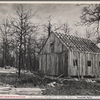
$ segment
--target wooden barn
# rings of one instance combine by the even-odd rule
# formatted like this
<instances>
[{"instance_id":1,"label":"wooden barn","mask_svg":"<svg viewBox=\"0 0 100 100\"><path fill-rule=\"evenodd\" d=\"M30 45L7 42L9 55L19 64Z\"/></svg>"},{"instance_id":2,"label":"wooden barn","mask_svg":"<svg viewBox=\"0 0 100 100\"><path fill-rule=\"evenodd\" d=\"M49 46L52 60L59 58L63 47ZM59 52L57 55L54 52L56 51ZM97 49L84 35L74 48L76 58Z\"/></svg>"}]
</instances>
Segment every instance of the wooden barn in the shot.
<instances>
[{"instance_id":1,"label":"wooden barn","mask_svg":"<svg viewBox=\"0 0 100 100\"><path fill-rule=\"evenodd\" d=\"M39 70L43 73L47 75L51 75L56 76L63 75L68 77L69 76L100 76L100 50L91 40L83 38L77 37L70 35L55 32L51 32L50 36L48 38L42 48L40 52L39 59Z\"/></svg>"}]
</instances>

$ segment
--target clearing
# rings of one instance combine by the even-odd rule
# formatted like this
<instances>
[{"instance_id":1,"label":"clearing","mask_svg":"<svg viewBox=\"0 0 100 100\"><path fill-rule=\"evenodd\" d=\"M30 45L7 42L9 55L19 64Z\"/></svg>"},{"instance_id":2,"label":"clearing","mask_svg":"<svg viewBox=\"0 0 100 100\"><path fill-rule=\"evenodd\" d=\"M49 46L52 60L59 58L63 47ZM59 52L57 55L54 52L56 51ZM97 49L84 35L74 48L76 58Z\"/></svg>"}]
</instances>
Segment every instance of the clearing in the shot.
<instances>
[{"instance_id":1,"label":"clearing","mask_svg":"<svg viewBox=\"0 0 100 100\"><path fill-rule=\"evenodd\" d=\"M68 95L79 95L83 96L87 95L92 96L99 96L100 94L100 79L90 78L79 79L75 78L64 78L59 77L45 76L40 73L33 72L33 73L25 71L22 71L21 74L21 78L19 79L17 75L17 70L14 68L10 67L9 69L5 69L0 67L0 95L2 94L23 95L32 95L30 96L37 95Z\"/></svg>"},{"instance_id":2,"label":"clearing","mask_svg":"<svg viewBox=\"0 0 100 100\"><path fill-rule=\"evenodd\" d=\"M42 90L45 90L43 89L38 85L37 80L37 79L33 77L35 76L31 73L30 72L24 73L24 71L22 71L21 78L19 79L17 75L17 71L16 69L11 67L11 68L8 69L0 68L0 94L5 94L20 95L42 95Z\"/></svg>"}]
</instances>

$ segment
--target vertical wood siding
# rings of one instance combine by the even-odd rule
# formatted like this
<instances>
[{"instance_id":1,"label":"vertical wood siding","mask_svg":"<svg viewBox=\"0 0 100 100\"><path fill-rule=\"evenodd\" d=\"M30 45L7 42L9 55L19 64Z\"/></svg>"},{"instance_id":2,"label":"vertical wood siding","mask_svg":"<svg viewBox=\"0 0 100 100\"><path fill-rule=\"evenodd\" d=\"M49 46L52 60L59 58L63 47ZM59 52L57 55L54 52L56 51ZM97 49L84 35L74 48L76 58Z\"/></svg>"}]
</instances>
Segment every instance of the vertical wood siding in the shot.
<instances>
[{"instance_id":1,"label":"vertical wood siding","mask_svg":"<svg viewBox=\"0 0 100 100\"><path fill-rule=\"evenodd\" d=\"M45 55L46 54L40 55L39 63L42 64L40 66L40 70L42 70L42 72L48 75L61 75L62 74L67 76L68 74L68 52L65 52L61 53L52 53Z\"/></svg>"},{"instance_id":2,"label":"vertical wood siding","mask_svg":"<svg viewBox=\"0 0 100 100\"><path fill-rule=\"evenodd\" d=\"M99 64L100 58L100 54L93 53L89 53L81 52L74 51L69 53L70 54L69 58L69 62L68 66L69 70L70 73L68 73L72 76L76 76L78 75L85 76L95 76L93 75L98 76L100 76L100 68ZM74 60L77 59L78 61L78 66L74 66L73 64L73 60ZM87 63L89 61L91 61L91 66L88 66Z\"/></svg>"},{"instance_id":3,"label":"vertical wood siding","mask_svg":"<svg viewBox=\"0 0 100 100\"><path fill-rule=\"evenodd\" d=\"M90 75L91 77L92 73L92 61L93 63L91 56L93 55L89 53L88 52L87 57L88 59L86 60L91 61L91 66L89 66L91 67L87 66L87 75L89 76Z\"/></svg>"},{"instance_id":4,"label":"vertical wood siding","mask_svg":"<svg viewBox=\"0 0 100 100\"><path fill-rule=\"evenodd\" d=\"M100 77L100 55L99 53L98 62L99 60L98 65L98 74Z\"/></svg>"},{"instance_id":5,"label":"vertical wood siding","mask_svg":"<svg viewBox=\"0 0 100 100\"><path fill-rule=\"evenodd\" d=\"M51 34L45 45L42 50L39 57L39 69L44 73L48 75L57 75L57 76L62 74L66 76L74 76L78 75L85 76L95 76L93 75L98 76L96 75L100 76L100 68L99 64L100 58L100 54L87 52L72 51L68 51L66 48L59 40L54 34ZM51 52L50 44L53 42L54 44L54 52ZM78 65L76 66L73 65L73 60L74 60L77 59L78 61ZM91 61L91 67L87 66L87 61Z\"/></svg>"},{"instance_id":6,"label":"vertical wood siding","mask_svg":"<svg viewBox=\"0 0 100 100\"><path fill-rule=\"evenodd\" d=\"M60 74L68 75L68 51L59 40L54 34L51 34L45 45L42 50L40 54L40 60L39 62L40 66L40 70L44 73L48 75L62 75ZM50 48L50 44L53 42L54 44L54 52L51 52Z\"/></svg>"},{"instance_id":7,"label":"vertical wood siding","mask_svg":"<svg viewBox=\"0 0 100 100\"><path fill-rule=\"evenodd\" d=\"M71 76L71 51L69 51L68 54L68 76Z\"/></svg>"},{"instance_id":8,"label":"vertical wood siding","mask_svg":"<svg viewBox=\"0 0 100 100\"><path fill-rule=\"evenodd\" d=\"M50 45L53 41L54 43L54 51L55 53L59 53L64 51L68 51L63 44L59 41L57 37L56 38L54 34L51 34L49 39L47 41L40 54L52 53L51 52Z\"/></svg>"},{"instance_id":9,"label":"vertical wood siding","mask_svg":"<svg viewBox=\"0 0 100 100\"><path fill-rule=\"evenodd\" d=\"M74 51L72 52L70 53L72 53L71 56L71 73L73 76L78 75L79 75L80 67L79 68L80 62L80 56L78 52ZM77 60L78 61L78 65L76 66L73 65L73 60Z\"/></svg>"},{"instance_id":10,"label":"vertical wood siding","mask_svg":"<svg viewBox=\"0 0 100 100\"><path fill-rule=\"evenodd\" d=\"M92 59L93 57L93 65L92 69L93 77L95 74L95 55L94 53Z\"/></svg>"}]
</instances>

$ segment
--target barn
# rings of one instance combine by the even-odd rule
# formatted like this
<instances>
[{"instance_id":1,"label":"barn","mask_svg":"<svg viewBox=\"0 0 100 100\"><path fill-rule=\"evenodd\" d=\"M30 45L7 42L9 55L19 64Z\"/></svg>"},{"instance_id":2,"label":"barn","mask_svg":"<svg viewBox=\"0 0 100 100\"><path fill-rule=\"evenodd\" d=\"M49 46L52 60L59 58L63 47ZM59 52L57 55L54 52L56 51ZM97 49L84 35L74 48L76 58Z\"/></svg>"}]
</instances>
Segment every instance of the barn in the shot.
<instances>
[{"instance_id":1,"label":"barn","mask_svg":"<svg viewBox=\"0 0 100 100\"><path fill-rule=\"evenodd\" d=\"M63 75L67 77L72 76L100 76L100 50L91 40L83 38L73 36L73 35L64 34L64 33L51 32L51 33L48 37L40 52L39 57L39 70L43 73L47 75L51 75L56 76Z\"/></svg>"}]
</instances>

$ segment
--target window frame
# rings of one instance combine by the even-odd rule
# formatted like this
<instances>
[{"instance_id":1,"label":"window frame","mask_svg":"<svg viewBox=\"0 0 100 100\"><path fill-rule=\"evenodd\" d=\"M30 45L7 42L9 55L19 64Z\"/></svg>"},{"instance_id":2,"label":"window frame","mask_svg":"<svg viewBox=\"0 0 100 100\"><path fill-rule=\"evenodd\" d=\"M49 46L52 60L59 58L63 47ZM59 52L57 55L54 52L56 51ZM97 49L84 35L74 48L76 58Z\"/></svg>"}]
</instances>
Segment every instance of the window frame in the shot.
<instances>
[{"instance_id":1,"label":"window frame","mask_svg":"<svg viewBox=\"0 0 100 100\"><path fill-rule=\"evenodd\" d=\"M91 60L88 60L87 62L87 66L90 67L91 67L92 63Z\"/></svg>"},{"instance_id":2,"label":"window frame","mask_svg":"<svg viewBox=\"0 0 100 100\"><path fill-rule=\"evenodd\" d=\"M78 59L73 59L73 66L78 66Z\"/></svg>"},{"instance_id":3,"label":"window frame","mask_svg":"<svg viewBox=\"0 0 100 100\"><path fill-rule=\"evenodd\" d=\"M100 66L100 60L99 62L99 68Z\"/></svg>"},{"instance_id":4,"label":"window frame","mask_svg":"<svg viewBox=\"0 0 100 100\"><path fill-rule=\"evenodd\" d=\"M51 51L49 52L53 53L54 51L54 41L52 42L50 42L50 49Z\"/></svg>"}]
</instances>

